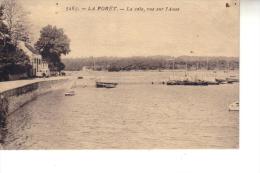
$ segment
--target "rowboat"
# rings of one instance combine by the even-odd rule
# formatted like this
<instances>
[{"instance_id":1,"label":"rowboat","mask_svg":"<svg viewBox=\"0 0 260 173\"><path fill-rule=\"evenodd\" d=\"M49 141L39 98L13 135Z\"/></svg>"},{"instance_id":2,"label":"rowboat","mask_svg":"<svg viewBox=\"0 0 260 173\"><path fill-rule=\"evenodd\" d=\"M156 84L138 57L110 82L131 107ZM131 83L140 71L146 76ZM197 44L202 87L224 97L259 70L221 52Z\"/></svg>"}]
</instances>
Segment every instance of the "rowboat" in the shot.
<instances>
[{"instance_id":1,"label":"rowboat","mask_svg":"<svg viewBox=\"0 0 260 173\"><path fill-rule=\"evenodd\" d=\"M199 80L195 81L185 80L170 80L165 84L170 85L184 85L199 86L206 86L209 84L205 81Z\"/></svg>"},{"instance_id":2,"label":"rowboat","mask_svg":"<svg viewBox=\"0 0 260 173\"><path fill-rule=\"evenodd\" d=\"M75 95L75 91L69 91L65 93L65 96L74 96Z\"/></svg>"},{"instance_id":3,"label":"rowboat","mask_svg":"<svg viewBox=\"0 0 260 173\"><path fill-rule=\"evenodd\" d=\"M239 101L235 102L229 105L229 111L239 111L239 102L237 102Z\"/></svg>"},{"instance_id":4,"label":"rowboat","mask_svg":"<svg viewBox=\"0 0 260 173\"><path fill-rule=\"evenodd\" d=\"M119 83L105 82L96 82L96 88L115 88L118 84Z\"/></svg>"},{"instance_id":5,"label":"rowboat","mask_svg":"<svg viewBox=\"0 0 260 173\"><path fill-rule=\"evenodd\" d=\"M235 78L226 78L227 83L233 84L231 83L239 82L239 79Z\"/></svg>"},{"instance_id":6,"label":"rowboat","mask_svg":"<svg viewBox=\"0 0 260 173\"><path fill-rule=\"evenodd\" d=\"M205 81L209 84L207 85L219 85L220 83L216 81Z\"/></svg>"},{"instance_id":7,"label":"rowboat","mask_svg":"<svg viewBox=\"0 0 260 173\"><path fill-rule=\"evenodd\" d=\"M217 78L214 80L220 84L224 84L228 82L227 81L226 79L219 79Z\"/></svg>"}]
</instances>

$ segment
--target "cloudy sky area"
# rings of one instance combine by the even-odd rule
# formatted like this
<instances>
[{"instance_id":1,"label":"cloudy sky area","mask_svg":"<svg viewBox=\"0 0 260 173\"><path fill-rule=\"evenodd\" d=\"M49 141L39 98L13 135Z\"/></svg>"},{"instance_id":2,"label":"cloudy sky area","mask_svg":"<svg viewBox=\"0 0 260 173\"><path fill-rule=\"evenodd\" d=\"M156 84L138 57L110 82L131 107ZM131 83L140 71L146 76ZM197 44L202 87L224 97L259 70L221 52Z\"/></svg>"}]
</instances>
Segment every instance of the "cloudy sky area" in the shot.
<instances>
[{"instance_id":1,"label":"cloudy sky area","mask_svg":"<svg viewBox=\"0 0 260 173\"><path fill-rule=\"evenodd\" d=\"M46 0L42 1L30 0L20 0L25 9L31 13L30 18L35 39L39 38L39 32L42 27L50 24L63 28L71 40L71 52L68 57L95 56L131 56L138 55L142 56L155 55L169 55L173 56L186 55L213 56L239 56L239 9L236 5L226 9L225 3L233 0L141 0L131 0L69 0ZM120 8L131 7L171 7L180 8L180 12L163 12L159 13L153 12L90 12L86 11L76 12L66 12L66 6L75 6L88 8L90 6L108 6L112 5Z\"/></svg>"}]
</instances>

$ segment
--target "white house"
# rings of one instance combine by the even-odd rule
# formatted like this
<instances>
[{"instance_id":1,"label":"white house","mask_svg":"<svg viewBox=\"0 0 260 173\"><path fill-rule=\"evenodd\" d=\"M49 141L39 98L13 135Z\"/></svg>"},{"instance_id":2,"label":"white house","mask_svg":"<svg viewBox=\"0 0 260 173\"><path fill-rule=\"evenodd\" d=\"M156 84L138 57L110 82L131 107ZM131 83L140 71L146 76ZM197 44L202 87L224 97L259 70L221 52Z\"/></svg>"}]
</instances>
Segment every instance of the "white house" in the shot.
<instances>
[{"instance_id":1,"label":"white house","mask_svg":"<svg viewBox=\"0 0 260 173\"><path fill-rule=\"evenodd\" d=\"M19 49L23 50L28 57L29 57L31 65L32 65L32 70L31 75L35 77L46 77L50 76L50 71L48 65L48 63L42 59L41 55L39 55L35 49L31 46L28 44L24 42L19 42L18 45Z\"/></svg>"}]
</instances>

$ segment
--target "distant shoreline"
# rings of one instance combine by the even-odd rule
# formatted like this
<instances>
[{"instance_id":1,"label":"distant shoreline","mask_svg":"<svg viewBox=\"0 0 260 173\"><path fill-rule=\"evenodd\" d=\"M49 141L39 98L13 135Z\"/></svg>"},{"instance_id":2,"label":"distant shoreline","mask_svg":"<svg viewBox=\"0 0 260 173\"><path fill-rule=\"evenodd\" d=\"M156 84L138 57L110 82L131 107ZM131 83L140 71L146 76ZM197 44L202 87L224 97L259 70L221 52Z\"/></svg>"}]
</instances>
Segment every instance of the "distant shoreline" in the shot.
<instances>
[{"instance_id":1,"label":"distant shoreline","mask_svg":"<svg viewBox=\"0 0 260 173\"><path fill-rule=\"evenodd\" d=\"M104 57L100 57L94 58L96 57L80 58L65 58L61 60L65 65L65 70L74 71L72 70L78 71L84 69L93 69L98 71L102 70L115 71L120 71L141 70L165 70L178 69L182 69L195 70L193 69L202 70L202 69L209 70L214 70L221 69L219 70L232 69L239 69L239 58L232 57L226 58L228 57L200 57L184 56L180 57L162 56L153 56L149 57L132 57L126 58Z\"/></svg>"}]
</instances>

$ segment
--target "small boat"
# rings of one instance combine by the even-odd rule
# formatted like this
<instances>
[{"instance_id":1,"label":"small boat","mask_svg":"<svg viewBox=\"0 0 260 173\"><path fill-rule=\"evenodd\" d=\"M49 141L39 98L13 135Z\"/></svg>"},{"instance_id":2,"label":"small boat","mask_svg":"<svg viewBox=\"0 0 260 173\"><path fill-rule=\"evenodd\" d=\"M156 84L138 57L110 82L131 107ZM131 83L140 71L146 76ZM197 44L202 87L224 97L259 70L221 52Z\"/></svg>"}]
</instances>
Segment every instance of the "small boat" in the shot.
<instances>
[{"instance_id":1,"label":"small boat","mask_svg":"<svg viewBox=\"0 0 260 173\"><path fill-rule=\"evenodd\" d=\"M83 77L81 76L79 76L78 79L83 79Z\"/></svg>"},{"instance_id":2,"label":"small boat","mask_svg":"<svg viewBox=\"0 0 260 173\"><path fill-rule=\"evenodd\" d=\"M96 88L115 88L118 84L119 83L115 83L109 82L111 83L107 82L96 82Z\"/></svg>"},{"instance_id":3,"label":"small boat","mask_svg":"<svg viewBox=\"0 0 260 173\"><path fill-rule=\"evenodd\" d=\"M69 91L65 93L65 96L74 96L75 95L75 91Z\"/></svg>"},{"instance_id":4,"label":"small boat","mask_svg":"<svg viewBox=\"0 0 260 173\"><path fill-rule=\"evenodd\" d=\"M229 105L229 111L239 111L239 102L237 102L239 101L235 102Z\"/></svg>"},{"instance_id":5,"label":"small boat","mask_svg":"<svg viewBox=\"0 0 260 173\"><path fill-rule=\"evenodd\" d=\"M194 81L189 81L191 82L187 84L189 85L202 86L208 86L208 82L206 81L201 80L198 80Z\"/></svg>"},{"instance_id":6,"label":"small boat","mask_svg":"<svg viewBox=\"0 0 260 173\"><path fill-rule=\"evenodd\" d=\"M116 84L105 84L105 88L115 88L116 86Z\"/></svg>"},{"instance_id":7,"label":"small boat","mask_svg":"<svg viewBox=\"0 0 260 173\"><path fill-rule=\"evenodd\" d=\"M239 82L239 79L235 78L226 78L227 83L232 84L232 83Z\"/></svg>"},{"instance_id":8,"label":"small boat","mask_svg":"<svg viewBox=\"0 0 260 173\"><path fill-rule=\"evenodd\" d=\"M217 79L217 78L214 80L220 84L224 84L228 82L227 81L226 79Z\"/></svg>"},{"instance_id":9,"label":"small boat","mask_svg":"<svg viewBox=\"0 0 260 173\"><path fill-rule=\"evenodd\" d=\"M207 86L208 84L208 82L200 80L195 81L185 80L170 80L169 82L168 80L166 84L169 85L181 85L196 86Z\"/></svg>"},{"instance_id":10,"label":"small boat","mask_svg":"<svg viewBox=\"0 0 260 173\"><path fill-rule=\"evenodd\" d=\"M207 81L208 85L219 85L220 83L216 81Z\"/></svg>"}]
</instances>

